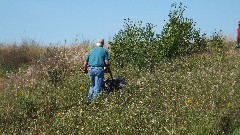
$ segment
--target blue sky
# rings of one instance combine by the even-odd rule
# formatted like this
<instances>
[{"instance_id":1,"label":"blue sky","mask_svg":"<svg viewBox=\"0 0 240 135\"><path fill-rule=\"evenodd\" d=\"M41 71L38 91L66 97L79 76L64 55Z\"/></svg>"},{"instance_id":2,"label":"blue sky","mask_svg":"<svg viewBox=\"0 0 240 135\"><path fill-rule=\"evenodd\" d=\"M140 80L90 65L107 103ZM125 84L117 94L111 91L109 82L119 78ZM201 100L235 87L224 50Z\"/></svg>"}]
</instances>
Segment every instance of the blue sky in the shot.
<instances>
[{"instance_id":1,"label":"blue sky","mask_svg":"<svg viewBox=\"0 0 240 135\"><path fill-rule=\"evenodd\" d=\"M207 33L208 36L212 34L215 30L223 30L224 35L229 37L235 39L236 35L237 23L240 19L239 10L239 0L158 0L0 0L0 43L5 43L20 42L24 39L33 39L44 44L55 43L64 43L65 39L69 44L76 40L88 40L93 41L99 38L103 38L107 40L114 36L121 29L123 29L124 19L129 18L134 21L143 21L143 23L151 23L158 26L155 29L156 33L160 33L165 20L168 20L168 14L171 8L171 4L175 2L182 2L184 6L188 6L183 17L192 18L196 23L195 28L200 28L202 33Z\"/></svg>"}]
</instances>

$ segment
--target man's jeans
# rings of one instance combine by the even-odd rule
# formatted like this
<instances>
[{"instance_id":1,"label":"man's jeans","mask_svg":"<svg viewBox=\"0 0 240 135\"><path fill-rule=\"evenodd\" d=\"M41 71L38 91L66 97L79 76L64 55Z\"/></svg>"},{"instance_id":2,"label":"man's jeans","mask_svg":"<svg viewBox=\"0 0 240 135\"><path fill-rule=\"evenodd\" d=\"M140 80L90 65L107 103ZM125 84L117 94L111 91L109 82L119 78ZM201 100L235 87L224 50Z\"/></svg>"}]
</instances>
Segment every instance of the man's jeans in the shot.
<instances>
[{"instance_id":1,"label":"man's jeans","mask_svg":"<svg viewBox=\"0 0 240 135\"><path fill-rule=\"evenodd\" d=\"M90 67L90 71L89 69L88 73L90 77L90 87L88 95L88 102L91 102L93 96L93 100L96 100L101 90L104 78L104 68L102 67Z\"/></svg>"}]
</instances>

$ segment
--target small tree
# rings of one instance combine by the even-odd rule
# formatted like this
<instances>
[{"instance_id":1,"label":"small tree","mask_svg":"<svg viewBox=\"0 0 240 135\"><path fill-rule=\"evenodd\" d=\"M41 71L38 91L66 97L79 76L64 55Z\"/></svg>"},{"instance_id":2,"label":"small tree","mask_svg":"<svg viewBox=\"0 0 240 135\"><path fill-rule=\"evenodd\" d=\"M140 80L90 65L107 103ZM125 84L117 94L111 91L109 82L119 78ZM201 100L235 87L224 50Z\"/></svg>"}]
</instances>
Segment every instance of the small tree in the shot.
<instances>
[{"instance_id":1,"label":"small tree","mask_svg":"<svg viewBox=\"0 0 240 135\"><path fill-rule=\"evenodd\" d=\"M111 57L114 64L119 67L123 67L127 64L130 64L139 69L150 69L163 58L169 57L167 58L190 54L201 50L205 49L207 42L204 34L200 36L200 29L198 30L194 28L195 24L192 19L184 18L183 15L186 7L183 7L181 2L177 10L177 4L173 4L174 10L169 12L169 21L164 25L163 30L161 34L157 34L153 31L154 25L147 23L146 26L142 26L142 21L134 22L129 19L125 19L124 25L124 29L119 31L113 38L113 41L109 43L111 47Z\"/></svg>"},{"instance_id":2,"label":"small tree","mask_svg":"<svg viewBox=\"0 0 240 135\"><path fill-rule=\"evenodd\" d=\"M204 49L206 45L206 41L205 34L201 35L200 34L200 29L198 30L194 28L195 24L192 19L185 18L184 19L183 14L186 8L185 6L183 7L181 2L177 10L177 4L176 3L172 4L172 8L174 8L174 10L169 12L169 22L168 22L164 25L163 30L160 36L160 43L161 49L160 47L161 54L165 57L171 57L176 56L189 54L200 50Z\"/></svg>"},{"instance_id":3,"label":"small tree","mask_svg":"<svg viewBox=\"0 0 240 135\"><path fill-rule=\"evenodd\" d=\"M119 31L113 38L113 41L109 43L111 47L111 51L112 53L111 58L116 66L121 67L125 66L125 64L130 64L135 66L140 69L145 68L150 62L153 58L151 53L152 53L153 46L155 41L156 41L155 32L154 34L153 29L155 26L149 23L146 24L146 26L142 26L142 21L134 22L129 19L125 19L124 25L124 29Z\"/></svg>"}]
</instances>

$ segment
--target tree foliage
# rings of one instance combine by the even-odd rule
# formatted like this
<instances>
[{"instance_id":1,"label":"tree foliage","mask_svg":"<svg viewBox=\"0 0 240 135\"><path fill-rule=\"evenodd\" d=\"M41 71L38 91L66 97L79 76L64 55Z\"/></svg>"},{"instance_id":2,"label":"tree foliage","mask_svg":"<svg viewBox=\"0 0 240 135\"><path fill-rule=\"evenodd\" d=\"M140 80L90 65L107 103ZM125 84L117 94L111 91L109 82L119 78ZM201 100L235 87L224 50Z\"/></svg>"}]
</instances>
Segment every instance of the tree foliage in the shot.
<instances>
[{"instance_id":1,"label":"tree foliage","mask_svg":"<svg viewBox=\"0 0 240 135\"><path fill-rule=\"evenodd\" d=\"M198 29L194 28L195 24L192 19L186 18L184 18L183 14L186 8L184 5L184 8L181 2L178 8L176 3L174 3L171 7L175 9L169 13L169 22L168 22L164 25L163 30L160 36L160 45L162 46L161 51L162 55L166 57L173 57L181 55L185 55L193 53L197 51L203 50L206 46L206 41L205 34L201 35L200 33L200 29Z\"/></svg>"},{"instance_id":2,"label":"tree foliage","mask_svg":"<svg viewBox=\"0 0 240 135\"><path fill-rule=\"evenodd\" d=\"M162 32L159 34L157 34L153 31L154 25L149 23L142 27L142 21L134 22L129 19L125 19L124 26L123 30L121 30L113 37L113 41L109 43L111 47L112 57L113 62L116 66L123 67L127 64L133 65L139 69L147 69L151 68L161 60L164 58L171 58L181 56L188 55L205 50L207 43L206 33L201 34L200 29L195 29L195 22L191 19L183 17L185 9L187 8L180 3L179 6L175 3L172 6L173 10L170 10L169 15L169 21L164 24Z\"/></svg>"},{"instance_id":3,"label":"tree foliage","mask_svg":"<svg viewBox=\"0 0 240 135\"><path fill-rule=\"evenodd\" d=\"M146 66L152 61L154 57L151 54L153 50L154 44L156 40L155 32L153 31L154 25L150 23L147 23L146 26L142 26L142 21L134 22L129 19L125 19L124 25L124 29L119 31L113 38L113 41L109 43L111 47L111 51L112 53L111 57L117 66L123 67L127 64L130 64L135 66L141 69L142 68Z\"/></svg>"}]
</instances>

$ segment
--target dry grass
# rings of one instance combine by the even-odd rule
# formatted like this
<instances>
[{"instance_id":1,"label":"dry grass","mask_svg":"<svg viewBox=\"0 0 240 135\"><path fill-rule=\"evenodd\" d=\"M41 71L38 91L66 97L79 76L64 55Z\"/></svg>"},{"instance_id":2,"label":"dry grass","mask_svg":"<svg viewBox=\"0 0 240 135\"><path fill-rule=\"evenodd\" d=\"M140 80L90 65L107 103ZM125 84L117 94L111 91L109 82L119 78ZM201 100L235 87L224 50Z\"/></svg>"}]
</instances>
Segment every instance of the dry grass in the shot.
<instances>
[{"instance_id":1,"label":"dry grass","mask_svg":"<svg viewBox=\"0 0 240 135\"><path fill-rule=\"evenodd\" d=\"M6 89L7 85L7 82L6 84L7 80L5 78L1 78L0 76L0 91L2 91Z\"/></svg>"},{"instance_id":2,"label":"dry grass","mask_svg":"<svg viewBox=\"0 0 240 135\"><path fill-rule=\"evenodd\" d=\"M62 75L59 76L62 80L66 75L75 70L81 70L83 61L86 54L90 48L92 44L88 44L90 42L77 43L71 46L60 46L54 45L46 47L42 46L38 46L40 45L34 41L24 41L19 45L4 45L0 46L0 60L1 71L0 76L1 82L1 90L6 89L7 86L17 90L19 86L23 87L49 78L49 73L53 70L58 72ZM83 43L88 43L84 45Z\"/></svg>"}]
</instances>

